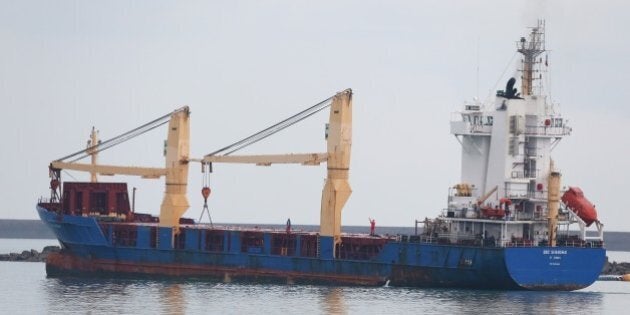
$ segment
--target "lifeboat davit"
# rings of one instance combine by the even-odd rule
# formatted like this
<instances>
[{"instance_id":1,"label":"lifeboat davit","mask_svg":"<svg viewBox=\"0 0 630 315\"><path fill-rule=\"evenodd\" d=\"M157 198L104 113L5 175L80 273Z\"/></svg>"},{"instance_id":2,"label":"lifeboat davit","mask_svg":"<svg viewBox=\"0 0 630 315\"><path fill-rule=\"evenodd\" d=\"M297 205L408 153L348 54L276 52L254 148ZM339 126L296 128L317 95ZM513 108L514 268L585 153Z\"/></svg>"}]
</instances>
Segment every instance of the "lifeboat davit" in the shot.
<instances>
[{"instance_id":1,"label":"lifeboat davit","mask_svg":"<svg viewBox=\"0 0 630 315\"><path fill-rule=\"evenodd\" d=\"M579 217L585 222L587 226L590 226L593 222L597 221L597 213L593 204L589 200L585 198L583 193L581 189L577 187L569 187L568 191L564 193L561 199L564 204Z\"/></svg>"}]
</instances>

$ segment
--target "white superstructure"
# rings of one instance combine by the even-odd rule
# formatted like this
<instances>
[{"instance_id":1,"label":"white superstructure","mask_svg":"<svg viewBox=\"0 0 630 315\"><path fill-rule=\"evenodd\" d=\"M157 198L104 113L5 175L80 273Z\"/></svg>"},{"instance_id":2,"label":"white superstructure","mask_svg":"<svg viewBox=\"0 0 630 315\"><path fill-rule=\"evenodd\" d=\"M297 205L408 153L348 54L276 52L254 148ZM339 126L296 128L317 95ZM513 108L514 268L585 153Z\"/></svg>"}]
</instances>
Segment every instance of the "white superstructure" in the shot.
<instances>
[{"instance_id":1,"label":"white superstructure","mask_svg":"<svg viewBox=\"0 0 630 315\"><path fill-rule=\"evenodd\" d=\"M557 237L549 237L549 230L567 231L563 235L565 243L569 237L568 224L580 222L581 234L577 238L582 241L586 240L585 225L573 212L562 209L558 214L559 196L548 194L550 183L560 189L560 175L553 167L551 153L560 140L571 133L571 128L548 97L541 95L543 90L541 79L548 63L541 55L545 52L544 33L544 21L539 21L537 27L532 28L529 38L521 38L517 45L517 50L523 57L520 69L520 91L515 88L516 79L511 77L504 90L497 91L495 102L488 104L479 103L465 104L463 110L455 114L451 126L451 132L462 146L461 180L449 193L448 206L443 216L427 225L428 231L435 236L448 237L452 241L459 241L463 239L489 241L499 246L533 246L547 242L554 244ZM601 224L597 221L598 233L601 241Z\"/></svg>"}]
</instances>

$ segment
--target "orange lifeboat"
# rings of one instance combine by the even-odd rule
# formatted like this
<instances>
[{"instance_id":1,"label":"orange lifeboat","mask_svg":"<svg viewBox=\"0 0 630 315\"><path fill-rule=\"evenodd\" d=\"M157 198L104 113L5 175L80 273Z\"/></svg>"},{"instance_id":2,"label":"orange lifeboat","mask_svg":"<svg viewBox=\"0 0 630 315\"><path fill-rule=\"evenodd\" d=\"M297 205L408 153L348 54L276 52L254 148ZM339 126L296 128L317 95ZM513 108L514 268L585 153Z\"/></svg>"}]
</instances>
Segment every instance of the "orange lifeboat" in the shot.
<instances>
[{"instance_id":1,"label":"orange lifeboat","mask_svg":"<svg viewBox=\"0 0 630 315\"><path fill-rule=\"evenodd\" d=\"M590 226L593 222L597 221L597 213L593 204L589 200L585 198L583 193L581 189L577 187L569 187L569 190L564 193L561 199L564 204L572 211L575 213L585 222L587 226Z\"/></svg>"},{"instance_id":2,"label":"orange lifeboat","mask_svg":"<svg viewBox=\"0 0 630 315\"><path fill-rule=\"evenodd\" d=\"M494 219L500 219L504 218L506 214L505 210L499 207L498 206L494 208L487 206L483 207L481 207L481 210L482 216L487 218Z\"/></svg>"}]
</instances>

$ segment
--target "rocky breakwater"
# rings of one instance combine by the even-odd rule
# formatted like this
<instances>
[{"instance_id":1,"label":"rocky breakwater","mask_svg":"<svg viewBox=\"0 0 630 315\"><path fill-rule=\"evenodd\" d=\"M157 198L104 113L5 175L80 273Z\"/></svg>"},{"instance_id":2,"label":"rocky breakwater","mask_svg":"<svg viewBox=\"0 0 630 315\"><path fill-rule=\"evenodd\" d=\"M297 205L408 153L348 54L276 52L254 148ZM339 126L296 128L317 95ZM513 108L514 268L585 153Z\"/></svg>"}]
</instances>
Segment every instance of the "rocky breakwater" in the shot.
<instances>
[{"instance_id":1,"label":"rocky breakwater","mask_svg":"<svg viewBox=\"0 0 630 315\"><path fill-rule=\"evenodd\" d=\"M621 275L630 274L630 263L626 262L610 262L607 256L603 269L601 273L603 275Z\"/></svg>"},{"instance_id":2,"label":"rocky breakwater","mask_svg":"<svg viewBox=\"0 0 630 315\"><path fill-rule=\"evenodd\" d=\"M40 252L34 249L29 250L31 251L26 250L19 253L0 254L0 261L11 261L34 262L45 262L48 255L53 252L57 252L61 249L57 246L47 246Z\"/></svg>"}]
</instances>

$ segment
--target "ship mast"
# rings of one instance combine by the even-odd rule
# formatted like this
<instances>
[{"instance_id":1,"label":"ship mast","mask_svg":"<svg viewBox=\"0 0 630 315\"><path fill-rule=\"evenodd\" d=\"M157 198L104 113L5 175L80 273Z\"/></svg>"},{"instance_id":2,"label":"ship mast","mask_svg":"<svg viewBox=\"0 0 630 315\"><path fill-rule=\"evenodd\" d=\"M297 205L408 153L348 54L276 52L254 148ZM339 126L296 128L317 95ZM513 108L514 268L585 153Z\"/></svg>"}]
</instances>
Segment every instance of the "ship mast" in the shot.
<instances>
[{"instance_id":1,"label":"ship mast","mask_svg":"<svg viewBox=\"0 0 630 315\"><path fill-rule=\"evenodd\" d=\"M100 142L98 135L98 131L93 126L90 134L90 138L87 143L86 153L91 156L91 164L93 167L97 165L98 159L98 152L96 148ZM97 173L94 171L90 171L91 182L94 183L98 182Z\"/></svg>"},{"instance_id":2,"label":"ship mast","mask_svg":"<svg viewBox=\"0 0 630 315\"><path fill-rule=\"evenodd\" d=\"M533 91L533 81L537 79L533 76L535 72L534 67L536 64L542 62L536 60L539 55L545 51L545 24L544 20L538 20L538 25L532 29L528 40L523 36L517 44L517 51L523 55L522 66L521 70L522 74L522 81L521 92L523 96L532 95Z\"/></svg>"}]
</instances>

